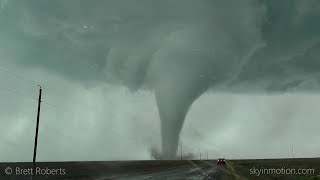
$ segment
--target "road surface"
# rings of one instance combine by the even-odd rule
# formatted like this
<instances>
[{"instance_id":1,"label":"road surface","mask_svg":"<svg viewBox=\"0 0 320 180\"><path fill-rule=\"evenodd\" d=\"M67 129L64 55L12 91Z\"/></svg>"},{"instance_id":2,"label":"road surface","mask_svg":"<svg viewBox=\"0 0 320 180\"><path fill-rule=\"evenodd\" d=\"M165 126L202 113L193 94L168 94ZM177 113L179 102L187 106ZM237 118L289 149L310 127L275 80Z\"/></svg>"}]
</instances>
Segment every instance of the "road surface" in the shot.
<instances>
[{"instance_id":1,"label":"road surface","mask_svg":"<svg viewBox=\"0 0 320 180\"><path fill-rule=\"evenodd\" d=\"M206 163L196 164L191 161L189 161L189 165L179 166L181 167L171 168L166 170L162 170L146 173L148 172L134 175L128 175L127 177L115 178L113 179L126 180L144 180L142 179L151 180L208 180L212 179L217 180L221 179L222 172L219 169L214 163ZM109 178L104 179L106 180Z\"/></svg>"},{"instance_id":2,"label":"road surface","mask_svg":"<svg viewBox=\"0 0 320 180\"><path fill-rule=\"evenodd\" d=\"M73 179L86 180L109 180L113 179L126 180L132 180L136 179L139 180L143 179L156 180L178 180L215 179L221 179L223 168L217 166L214 160L205 162L197 160L193 161L183 160L182 161L178 160L167 161L163 160L153 160L149 161L122 161L72 162L37 162L37 169L46 170L45 172L53 172L53 170L62 169L64 173L60 174L59 173L51 174L43 174L39 173L36 178L36 180L69 180ZM0 180L30 180L31 175L32 163L28 162L20 163L0 163ZM11 171L8 173L8 169Z\"/></svg>"}]
</instances>

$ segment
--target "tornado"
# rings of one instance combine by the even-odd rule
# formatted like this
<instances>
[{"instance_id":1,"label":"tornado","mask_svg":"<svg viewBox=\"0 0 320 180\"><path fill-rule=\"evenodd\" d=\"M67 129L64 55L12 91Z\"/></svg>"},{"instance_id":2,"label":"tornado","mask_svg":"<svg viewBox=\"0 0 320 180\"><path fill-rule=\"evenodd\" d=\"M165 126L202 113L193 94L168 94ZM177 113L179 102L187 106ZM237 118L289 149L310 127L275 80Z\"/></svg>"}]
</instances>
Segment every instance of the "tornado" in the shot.
<instances>
[{"instance_id":1,"label":"tornado","mask_svg":"<svg viewBox=\"0 0 320 180\"><path fill-rule=\"evenodd\" d=\"M161 159L176 159L177 148L179 143L180 134L186 117L189 110L195 100L202 95L206 91L213 80L213 71L212 57L208 55L202 54L190 47L181 47L178 45L171 42L166 47L161 49L154 54L152 62L150 66L151 76L153 77L152 82L161 123L162 147L162 154Z\"/></svg>"},{"instance_id":2,"label":"tornado","mask_svg":"<svg viewBox=\"0 0 320 180\"><path fill-rule=\"evenodd\" d=\"M190 107L195 100L205 91L207 87L207 83L199 80L195 77L191 79L187 79L177 76L179 77L173 77L168 80L167 77L161 77L161 79L156 87L155 94L159 113L161 121L162 147L162 159L176 159L176 154L179 141L180 133L182 129L184 122L185 118Z\"/></svg>"}]
</instances>

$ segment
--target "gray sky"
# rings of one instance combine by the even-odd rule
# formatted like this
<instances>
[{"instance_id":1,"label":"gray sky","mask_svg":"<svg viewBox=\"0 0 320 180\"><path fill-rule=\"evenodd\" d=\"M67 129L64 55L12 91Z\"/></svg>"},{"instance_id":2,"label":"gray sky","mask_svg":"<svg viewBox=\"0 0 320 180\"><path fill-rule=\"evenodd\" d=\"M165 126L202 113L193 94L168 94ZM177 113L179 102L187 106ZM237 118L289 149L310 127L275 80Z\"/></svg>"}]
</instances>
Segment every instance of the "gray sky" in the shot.
<instances>
[{"instance_id":1,"label":"gray sky","mask_svg":"<svg viewBox=\"0 0 320 180\"><path fill-rule=\"evenodd\" d=\"M319 24L315 24L315 20L320 14L316 1L242 1L157 1L151 2L142 0L138 2L124 1L60 1L43 1L31 0L27 3L15 0L0 0L0 67L39 83L44 86L38 152L39 161L96 160L150 159L150 148L161 148L160 121L154 95L149 87L154 79L161 77L167 68L190 62L197 64L205 63L200 60L169 61L165 57L174 57L176 51L193 50L199 52L199 57L209 58L214 53L215 61L207 60L215 65L208 74L220 78L222 83L218 85L213 84L210 90L195 101L187 115L181 135L185 152L195 153L209 151L209 156L214 158L221 156L228 158L260 158L291 157L291 147L294 146L297 157L309 157L320 156L318 107L320 106L320 94L313 92L319 90ZM31 161L32 157L37 101L8 92L2 88L19 92L28 97L37 98L37 87L29 81L18 79L0 69L0 161ZM277 91L287 93L270 94ZM160 63L155 60L163 58Z\"/></svg>"}]
</instances>

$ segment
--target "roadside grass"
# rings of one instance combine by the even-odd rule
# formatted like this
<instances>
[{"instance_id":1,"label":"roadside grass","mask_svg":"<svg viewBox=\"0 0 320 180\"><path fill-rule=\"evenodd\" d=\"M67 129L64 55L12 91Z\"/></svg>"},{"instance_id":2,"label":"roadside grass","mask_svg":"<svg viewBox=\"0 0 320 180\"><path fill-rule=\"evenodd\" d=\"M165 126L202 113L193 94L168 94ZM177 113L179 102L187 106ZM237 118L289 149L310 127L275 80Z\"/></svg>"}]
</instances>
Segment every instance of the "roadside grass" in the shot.
<instances>
[{"instance_id":1,"label":"roadside grass","mask_svg":"<svg viewBox=\"0 0 320 180\"><path fill-rule=\"evenodd\" d=\"M227 168L232 175L233 175L232 179L243 179L256 180L254 179L273 180L281 179L288 180L320 180L320 158L300 158L298 159L268 159L246 160L229 160L227 163ZM271 174L273 173L267 174L268 173L262 174L258 173L254 174L254 169L260 170L264 169L266 173L271 171L267 169L282 169L295 169L296 173L294 173L294 170L290 171L293 173L283 174L279 173ZM305 169L304 174L298 175L297 173L298 169ZM309 169L309 174L306 173L306 169ZM314 173L310 170L310 169L314 169Z\"/></svg>"}]
</instances>

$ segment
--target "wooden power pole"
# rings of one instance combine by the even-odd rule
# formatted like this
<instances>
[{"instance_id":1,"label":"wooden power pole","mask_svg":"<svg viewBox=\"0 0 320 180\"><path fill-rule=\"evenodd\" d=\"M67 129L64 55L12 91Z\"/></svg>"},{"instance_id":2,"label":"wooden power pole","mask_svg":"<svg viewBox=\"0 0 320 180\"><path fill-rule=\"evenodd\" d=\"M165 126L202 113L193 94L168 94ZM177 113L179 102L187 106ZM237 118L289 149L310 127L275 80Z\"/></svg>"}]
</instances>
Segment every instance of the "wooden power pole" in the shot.
<instances>
[{"instance_id":1,"label":"wooden power pole","mask_svg":"<svg viewBox=\"0 0 320 180\"><path fill-rule=\"evenodd\" d=\"M32 176L32 180L35 180L36 170L36 158L37 150L38 134L39 129L40 113L41 103L42 89L40 85L39 88L40 86L39 91L38 107L37 116L36 128L35 137L34 148L33 159L33 163Z\"/></svg>"}]
</instances>

